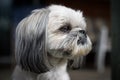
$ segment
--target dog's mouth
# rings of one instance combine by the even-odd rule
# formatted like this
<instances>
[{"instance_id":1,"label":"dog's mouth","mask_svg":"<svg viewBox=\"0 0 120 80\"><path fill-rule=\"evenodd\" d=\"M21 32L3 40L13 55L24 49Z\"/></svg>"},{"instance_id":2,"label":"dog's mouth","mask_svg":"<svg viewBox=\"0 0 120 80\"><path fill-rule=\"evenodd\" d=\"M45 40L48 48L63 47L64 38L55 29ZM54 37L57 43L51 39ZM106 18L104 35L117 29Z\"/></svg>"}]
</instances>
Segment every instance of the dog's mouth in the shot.
<instances>
[{"instance_id":1,"label":"dog's mouth","mask_svg":"<svg viewBox=\"0 0 120 80\"><path fill-rule=\"evenodd\" d=\"M60 55L57 57L61 57L60 56L63 57L63 56L66 57L71 57L72 55L72 50L59 49L55 49L57 50L51 50L47 53L52 53L49 55L54 54L54 56L57 56L57 54Z\"/></svg>"},{"instance_id":2,"label":"dog's mouth","mask_svg":"<svg viewBox=\"0 0 120 80\"><path fill-rule=\"evenodd\" d=\"M64 51L63 49L63 56L68 56L69 57L73 55L71 54L72 52L72 50L68 50Z\"/></svg>"}]
</instances>

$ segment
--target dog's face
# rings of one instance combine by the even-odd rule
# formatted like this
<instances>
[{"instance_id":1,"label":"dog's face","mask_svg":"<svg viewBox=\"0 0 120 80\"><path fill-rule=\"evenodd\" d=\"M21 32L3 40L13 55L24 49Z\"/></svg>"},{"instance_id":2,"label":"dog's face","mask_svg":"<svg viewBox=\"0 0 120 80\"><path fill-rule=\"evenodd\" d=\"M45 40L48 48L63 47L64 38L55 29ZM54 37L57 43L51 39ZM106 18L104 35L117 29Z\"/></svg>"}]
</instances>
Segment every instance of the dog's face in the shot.
<instances>
[{"instance_id":1,"label":"dog's face","mask_svg":"<svg viewBox=\"0 0 120 80\"><path fill-rule=\"evenodd\" d=\"M49 19L47 27L47 41L48 49L51 54L52 55L56 57L73 57L79 55L84 55L88 54L88 53L91 49L91 42L88 36L87 37L86 28L86 23L84 18L82 14L83 13L79 11L75 11L69 8L68 8L61 6L52 6L49 8L51 11L51 13L49 15Z\"/></svg>"},{"instance_id":2,"label":"dog's face","mask_svg":"<svg viewBox=\"0 0 120 80\"><path fill-rule=\"evenodd\" d=\"M71 58L78 55L86 55L91 49L92 44L86 32L86 23L83 16L82 17L82 12L73 10L71 8L67 8L63 6L54 5L47 8L38 9L33 11L30 15L22 20L18 25L16 29L16 40L15 53L17 64L21 66L22 69L30 71L37 73L42 73L50 70L51 66L49 63L48 57L49 55L56 58L67 58L65 59Z\"/></svg>"}]
</instances>

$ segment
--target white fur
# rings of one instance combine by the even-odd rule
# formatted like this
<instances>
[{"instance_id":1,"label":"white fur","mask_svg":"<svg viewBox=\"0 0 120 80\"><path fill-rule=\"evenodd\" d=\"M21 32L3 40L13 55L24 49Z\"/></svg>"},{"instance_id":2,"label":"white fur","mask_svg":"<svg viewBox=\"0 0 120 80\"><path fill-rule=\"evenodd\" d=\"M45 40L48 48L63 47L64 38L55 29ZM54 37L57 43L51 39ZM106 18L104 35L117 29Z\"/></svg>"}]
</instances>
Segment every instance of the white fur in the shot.
<instances>
[{"instance_id":1,"label":"white fur","mask_svg":"<svg viewBox=\"0 0 120 80\"><path fill-rule=\"evenodd\" d=\"M63 62L59 65L58 65L49 71L49 72L41 74L36 78L39 80L43 80L41 79L48 80L70 80L69 77L68 73L66 71L67 62L65 61Z\"/></svg>"},{"instance_id":2,"label":"white fur","mask_svg":"<svg viewBox=\"0 0 120 80\"><path fill-rule=\"evenodd\" d=\"M56 49L60 47L60 44L63 48L62 43L65 47L65 43L66 44L66 48L70 48L68 49L72 48L73 50L72 52L73 56L84 55L88 54L91 49L91 46L92 44L88 36L87 37L87 44L79 46L78 47L77 42L78 38L74 40L72 44L67 43L68 42L64 43L63 43L66 38L69 35L67 34L60 34L55 33L55 31L58 32L57 30L62 26L67 23L70 23L73 29L70 31L85 30L86 30L86 24L85 20L81 11L79 10L76 11L70 8L64 7L66 6L57 5L53 5L48 8L51 10L51 11L49 15L48 29L47 33L48 31L48 45L50 49Z\"/></svg>"}]
</instances>

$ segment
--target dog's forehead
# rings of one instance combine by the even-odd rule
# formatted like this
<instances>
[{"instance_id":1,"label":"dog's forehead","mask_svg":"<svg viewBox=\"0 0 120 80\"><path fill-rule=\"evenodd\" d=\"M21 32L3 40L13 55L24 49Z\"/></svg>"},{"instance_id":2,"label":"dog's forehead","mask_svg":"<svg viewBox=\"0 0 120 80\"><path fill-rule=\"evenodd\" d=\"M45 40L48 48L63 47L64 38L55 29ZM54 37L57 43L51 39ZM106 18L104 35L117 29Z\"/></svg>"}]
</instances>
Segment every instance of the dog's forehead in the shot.
<instances>
[{"instance_id":1,"label":"dog's forehead","mask_svg":"<svg viewBox=\"0 0 120 80\"><path fill-rule=\"evenodd\" d=\"M64 7L66 6L57 5L53 5L49 7L50 12L51 10L50 16L56 16L56 18L62 19L60 20L65 22L63 23L67 22L65 23L69 23L73 26L71 27L79 27L85 29L86 27L86 23L83 16L81 11L80 10L76 11L70 8Z\"/></svg>"}]
</instances>

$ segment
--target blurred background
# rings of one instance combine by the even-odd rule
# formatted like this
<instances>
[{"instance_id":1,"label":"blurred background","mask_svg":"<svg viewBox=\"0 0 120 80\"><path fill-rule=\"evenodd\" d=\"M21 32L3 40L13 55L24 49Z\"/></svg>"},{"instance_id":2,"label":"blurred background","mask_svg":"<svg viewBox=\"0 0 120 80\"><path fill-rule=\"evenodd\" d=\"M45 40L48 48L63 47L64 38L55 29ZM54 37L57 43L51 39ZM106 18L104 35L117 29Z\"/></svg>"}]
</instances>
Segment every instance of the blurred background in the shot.
<instances>
[{"instance_id":1,"label":"blurred background","mask_svg":"<svg viewBox=\"0 0 120 80\"><path fill-rule=\"evenodd\" d=\"M68 70L69 74L70 72L71 80L111 80L112 77L110 76L112 75L111 70L111 60L112 48L111 39L112 33L111 26L115 26L114 25L115 19L117 19L117 15L112 21L111 18L115 13L116 16L117 11L119 8L115 11L114 9L114 5L118 7L116 2L112 0L111 1L109 0L0 0L0 80L11 80L11 77L13 70L15 66L14 51L14 37L15 33L14 31L18 23L34 9L39 8L45 7L52 4L59 4L64 5L68 7L70 7L74 9L83 11L83 13L86 19L88 29L87 30L88 33L91 39L93 44L93 48L91 52L85 57L80 58L80 57L77 58L69 61ZM120 80L120 78L118 79L119 78L115 79L113 80ZM115 30L120 29L116 27L117 28L113 31L115 32ZM114 46L118 45L117 44L117 41L116 43ZM120 49L118 48L114 48L118 50ZM111 12L113 11L116 12L116 13ZM120 25L118 21L116 22ZM120 41L116 38L118 42ZM113 5L112 9L111 6L111 5ZM117 53L116 51L116 55L117 57ZM116 60L112 61L115 62L115 61ZM117 70L120 71L120 69ZM114 73L116 72L114 71L113 71ZM113 4L110 3L112 2Z\"/></svg>"}]
</instances>

